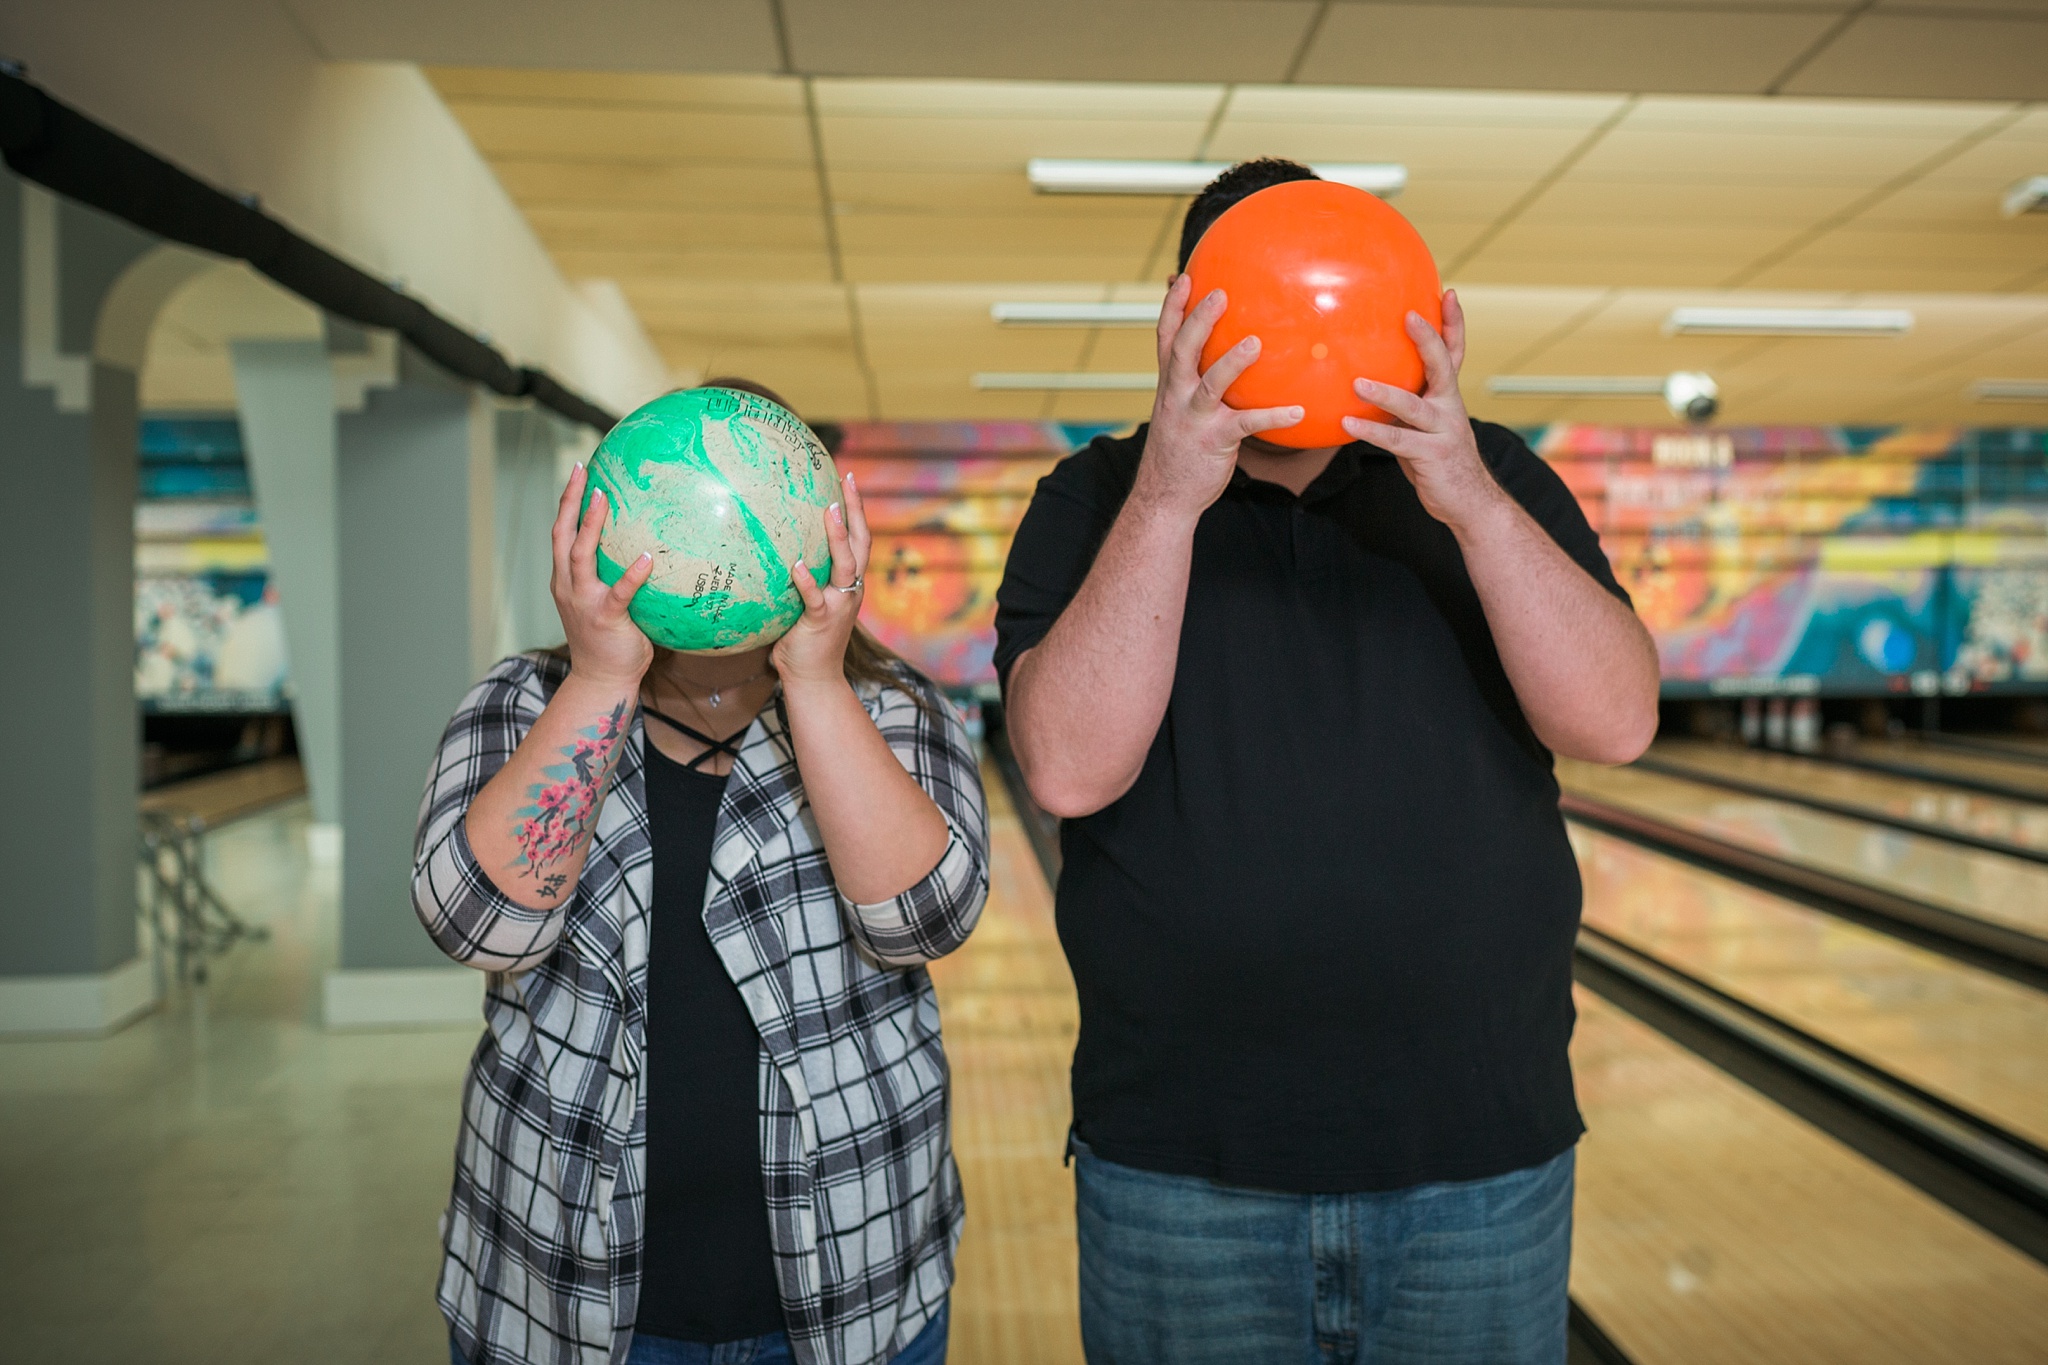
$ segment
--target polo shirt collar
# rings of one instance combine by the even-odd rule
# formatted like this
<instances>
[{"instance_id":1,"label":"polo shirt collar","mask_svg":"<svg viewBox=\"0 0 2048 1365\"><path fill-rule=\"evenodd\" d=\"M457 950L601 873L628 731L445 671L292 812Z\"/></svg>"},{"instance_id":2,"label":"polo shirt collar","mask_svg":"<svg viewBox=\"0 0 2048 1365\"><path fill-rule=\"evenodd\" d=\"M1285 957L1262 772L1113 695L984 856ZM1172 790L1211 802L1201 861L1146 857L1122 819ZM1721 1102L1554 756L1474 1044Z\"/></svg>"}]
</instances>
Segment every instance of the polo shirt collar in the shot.
<instances>
[{"instance_id":1,"label":"polo shirt collar","mask_svg":"<svg viewBox=\"0 0 2048 1365\"><path fill-rule=\"evenodd\" d=\"M1338 449L1327 466L1298 497L1303 504L1319 502L1342 492L1361 475L1366 453L1379 453L1364 442L1353 442ZM1229 488L1235 493L1261 495L1294 501L1296 496L1279 484L1254 478L1239 468L1233 470Z\"/></svg>"}]
</instances>

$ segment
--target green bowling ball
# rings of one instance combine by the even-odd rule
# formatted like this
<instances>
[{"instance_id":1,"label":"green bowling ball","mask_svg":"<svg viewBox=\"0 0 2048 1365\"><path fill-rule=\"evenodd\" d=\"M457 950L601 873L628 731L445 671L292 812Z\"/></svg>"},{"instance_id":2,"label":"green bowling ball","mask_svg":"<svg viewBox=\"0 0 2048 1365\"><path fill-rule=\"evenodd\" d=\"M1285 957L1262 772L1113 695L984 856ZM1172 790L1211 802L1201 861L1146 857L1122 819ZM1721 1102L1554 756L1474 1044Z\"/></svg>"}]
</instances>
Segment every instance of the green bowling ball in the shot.
<instances>
[{"instance_id":1,"label":"green bowling ball","mask_svg":"<svg viewBox=\"0 0 2048 1365\"><path fill-rule=\"evenodd\" d=\"M694 654L730 654L774 643L796 622L804 609L789 568L798 557L821 586L831 576L825 510L841 496L836 465L817 437L798 417L769 399L728 388L699 388L668 394L637 409L609 432L589 461L584 507L601 487L611 507L595 553L599 578L611 584L644 552L653 554L652 572L631 603L630 616L657 646Z\"/></svg>"}]
</instances>

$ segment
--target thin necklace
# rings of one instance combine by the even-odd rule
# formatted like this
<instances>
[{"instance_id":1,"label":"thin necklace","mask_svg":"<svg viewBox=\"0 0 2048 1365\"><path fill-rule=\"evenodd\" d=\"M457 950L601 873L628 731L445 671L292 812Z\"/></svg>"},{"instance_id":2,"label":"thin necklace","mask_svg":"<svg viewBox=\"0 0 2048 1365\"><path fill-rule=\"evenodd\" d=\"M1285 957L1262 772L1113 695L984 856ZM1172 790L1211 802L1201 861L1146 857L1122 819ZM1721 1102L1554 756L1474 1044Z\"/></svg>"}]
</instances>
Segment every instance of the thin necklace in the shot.
<instances>
[{"instance_id":1,"label":"thin necklace","mask_svg":"<svg viewBox=\"0 0 2048 1365\"><path fill-rule=\"evenodd\" d=\"M709 691L705 701L714 709L721 707L723 692L727 690L738 690L766 676L769 671L765 668L738 680L723 684ZM677 692L680 697L694 706L695 703L686 689L672 679L664 678Z\"/></svg>"}]
</instances>

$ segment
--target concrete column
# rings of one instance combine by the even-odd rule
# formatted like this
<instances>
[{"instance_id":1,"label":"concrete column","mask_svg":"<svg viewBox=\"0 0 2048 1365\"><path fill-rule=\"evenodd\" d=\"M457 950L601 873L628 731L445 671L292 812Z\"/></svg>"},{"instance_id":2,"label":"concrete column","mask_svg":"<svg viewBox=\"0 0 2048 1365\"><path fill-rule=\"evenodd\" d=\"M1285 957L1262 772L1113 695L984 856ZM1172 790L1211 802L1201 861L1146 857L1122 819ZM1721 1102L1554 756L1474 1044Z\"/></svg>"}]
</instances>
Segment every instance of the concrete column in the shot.
<instances>
[{"instance_id":1,"label":"concrete column","mask_svg":"<svg viewBox=\"0 0 2048 1365\"><path fill-rule=\"evenodd\" d=\"M596 447L596 433L531 406L506 408L498 414L496 426L496 578L499 595L493 655L500 657L561 642L561 625L550 593L551 560L550 531L572 461L585 458Z\"/></svg>"},{"instance_id":2,"label":"concrete column","mask_svg":"<svg viewBox=\"0 0 2048 1365\"><path fill-rule=\"evenodd\" d=\"M137 455L136 365L94 359L102 308L129 267L158 248L157 241L97 212L68 204L0 171L0 476L7 491L0 501L0 636L10 662L0 714L0 748L10 780L0 785L0 863L13 871L0 891L0 1032L89 1032L116 1026L154 1001L154 973L138 955L136 892L139 731L133 692L133 526Z\"/></svg>"},{"instance_id":3,"label":"concrete column","mask_svg":"<svg viewBox=\"0 0 2048 1365\"><path fill-rule=\"evenodd\" d=\"M307 771L315 828L313 839L316 855L337 844L341 825L340 712L336 506L336 384L325 343L306 340L235 340L231 345L238 412L254 494L285 629L296 739Z\"/></svg>"},{"instance_id":4,"label":"concrete column","mask_svg":"<svg viewBox=\"0 0 2048 1365\"><path fill-rule=\"evenodd\" d=\"M482 975L447 963L418 925L408 900L411 848L419 802L434 748L460 699L493 658L497 619L493 544L496 405L401 348L397 386L369 393L359 413L343 413L337 422L337 502L341 727L341 808L344 826L340 968L326 980L326 1019L333 1027L474 1020L479 1007Z\"/></svg>"}]
</instances>

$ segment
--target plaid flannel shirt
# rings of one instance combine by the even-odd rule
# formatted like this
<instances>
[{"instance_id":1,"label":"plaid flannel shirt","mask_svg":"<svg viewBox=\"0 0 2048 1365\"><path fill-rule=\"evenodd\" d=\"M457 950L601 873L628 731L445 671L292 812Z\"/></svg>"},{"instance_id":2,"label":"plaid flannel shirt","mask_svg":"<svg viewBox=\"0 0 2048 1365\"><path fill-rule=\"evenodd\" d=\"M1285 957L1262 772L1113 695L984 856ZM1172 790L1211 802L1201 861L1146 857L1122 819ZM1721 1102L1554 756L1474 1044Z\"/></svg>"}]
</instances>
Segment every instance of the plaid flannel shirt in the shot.
<instances>
[{"instance_id":1,"label":"plaid flannel shirt","mask_svg":"<svg viewBox=\"0 0 2048 1365\"><path fill-rule=\"evenodd\" d=\"M959 947L977 921L988 887L986 814L976 761L960 719L924 678L906 672L900 688L868 689L861 700L901 762L941 809L951 838L930 875L888 903L857 905L838 895L792 753L778 697L746 732L718 814L703 921L761 1036L761 1158L779 1288L796 1357L807 1365L870 1365L902 1350L940 1308L949 1289L964 1205L948 1138L947 1072L936 1000L923 962ZM621 1365L637 1312L645 1177L644 1050L652 857L644 780L644 731L636 712L572 900L563 911L530 911L501 894L472 854L462 819L482 786L508 759L566 673L566 664L539 653L503 660L469 694L444 734L421 809L412 884L415 909L437 944L455 960L488 970L484 1032L468 1072L438 1299L460 1349L474 1364Z\"/></svg>"}]
</instances>

